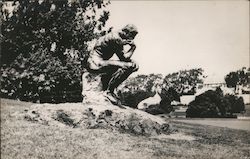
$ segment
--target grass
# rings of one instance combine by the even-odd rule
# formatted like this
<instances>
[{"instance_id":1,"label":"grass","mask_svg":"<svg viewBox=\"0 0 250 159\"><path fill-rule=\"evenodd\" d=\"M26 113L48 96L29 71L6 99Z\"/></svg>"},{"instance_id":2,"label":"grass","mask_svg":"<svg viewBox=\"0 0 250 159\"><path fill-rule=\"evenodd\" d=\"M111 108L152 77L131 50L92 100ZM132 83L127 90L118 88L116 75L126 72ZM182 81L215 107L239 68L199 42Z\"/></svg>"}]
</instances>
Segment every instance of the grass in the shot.
<instances>
[{"instance_id":1,"label":"grass","mask_svg":"<svg viewBox=\"0 0 250 159\"><path fill-rule=\"evenodd\" d=\"M33 104L31 103L2 99L1 102L1 159L26 158L41 158L48 159L52 158L59 159L59 158L90 159L95 158L108 159L112 158L117 159L160 159L171 158L175 159L179 158L188 159L210 159L214 158L237 159L245 159L250 158L250 132L248 131L230 129L210 126L206 126L183 123L178 121L170 121L172 127L179 131L176 133L194 137L196 140L180 140L168 138L163 135L149 137L132 135L108 129L95 129L73 128L67 126L63 127L55 127L43 125L26 121L18 117L15 113L28 109Z\"/></svg>"}]
</instances>

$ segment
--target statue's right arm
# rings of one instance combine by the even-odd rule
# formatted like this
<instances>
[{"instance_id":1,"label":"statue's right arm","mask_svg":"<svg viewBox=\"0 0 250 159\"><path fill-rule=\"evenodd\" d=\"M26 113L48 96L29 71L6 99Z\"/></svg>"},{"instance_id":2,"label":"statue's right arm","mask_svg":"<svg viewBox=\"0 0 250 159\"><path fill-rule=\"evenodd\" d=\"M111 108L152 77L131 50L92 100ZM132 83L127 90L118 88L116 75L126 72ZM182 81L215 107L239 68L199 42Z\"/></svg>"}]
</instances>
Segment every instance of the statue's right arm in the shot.
<instances>
[{"instance_id":1,"label":"statue's right arm","mask_svg":"<svg viewBox=\"0 0 250 159\"><path fill-rule=\"evenodd\" d=\"M122 68L126 68L131 66L133 64L131 62L127 62L112 60L108 60L110 61L105 61L105 65L110 66L110 65L115 66Z\"/></svg>"}]
</instances>

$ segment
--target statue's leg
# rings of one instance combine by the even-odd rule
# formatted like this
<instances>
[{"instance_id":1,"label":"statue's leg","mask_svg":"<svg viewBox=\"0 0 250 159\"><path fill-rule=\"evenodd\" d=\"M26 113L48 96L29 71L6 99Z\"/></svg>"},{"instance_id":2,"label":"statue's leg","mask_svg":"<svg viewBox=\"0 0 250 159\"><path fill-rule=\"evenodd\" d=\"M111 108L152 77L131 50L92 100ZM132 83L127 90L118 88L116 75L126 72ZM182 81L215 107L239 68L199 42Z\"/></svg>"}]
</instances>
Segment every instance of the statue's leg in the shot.
<instances>
[{"instance_id":1,"label":"statue's leg","mask_svg":"<svg viewBox=\"0 0 250 159\"><path fill-rule=\"evenodd\" d=\"M111 80L112 76L118 69L118 67L108 67L110 68L106 70L105 73L102 74L101 78L102 82L103 90L104 91L108 89L109 81Z\"/></svg>"},{"instance_id":2,"label":"statue's leg","mask_svg":"<svg viewBox=\"0 0 250 159\"><path fill-rule=\"evenodd\" d=\"M114 73L110 75L111 74L106 74L102 77L103 89L105 89L104 96L108 98L114 105L121 105L121 102L119 98L114 92L114 89L118 87L122 82L128 78L128 76L133 72L126 69L118 68Z\"/></svg>"},{"instance_id":3,"label":"statue's leg","mask_svg":"<svg viewBox=\"0 0 250 159\"><path fill-rule=\"evenodd\" d=\"M101 67L95 72L98 72L102 74L102 79L103 89L104 91L107 90L112 93L113 93L114 89L120 85L123 81L127 79L130 74L138 70L138 66L135 64L130 67L122 67L120 66L125 65L129 62L120 61L110 60L108 61L104 61L102 62L103 66L99 66Z\"/></svg>"},{"instance_id":4,"label":"statue's leg","mask_svg":"<svg viewBox=\"0 0 250 159\"><path fill-rule=\"evenodd\" d=\"M107 90L111 91L109 92L114 92L114 88L115 89L124 81L129 77L129 75L138 70L135 68L131 68L133 67L126 69L119 68L115 73L113 73L111 78L108 84Z\"/></svg>"},{"instance_id":5,"label":"statue's leg","mask_svg":"<svg viewBox=\"0 0 250 159\"><path fill-rule=\"evenodd\" d=\"M102 89L104 91L103 94L107 99L109 99L110 102L115 105L120 105L119 102L119 100L115 94L109 90L108 89L109 82L112 77L112 76L118 69L118 67L116 66L106 66L99 69L100 70L95 70L95 73L99 73L101 75Z\"/></svg>"},{"instance_id":6,"label":"statue's leg","mask_svg":"<svg viewBox=\"0 0 250 159\"><path fill-rule=\"evenodd\" d=\"M104 96L106 96L113 104L117 105L121 105L121 101L120 100L117 96L118 95L114 94L114 90L124 81L129 77L129 75L138 70L136 69L138 68L133 68L133 67L126 69L119 68L115 67L109 67L109 71L102 75L102 83L104 92Z\"/></svg>"},{"instance_id":7,"label":"statue's leg","mask_svg":"<svg viewBox=\"0 0 250 159\"><path fill-rule=\"evenodd\" d=\"M114 93L114 89L118 87L124 80L126 80L131 73L136 71L138 70L138 66L135 64L130 67L125 67L128 62L111 60L105 61L101 61L100 59L99 63L97 62L89 63L89 70L98 73L102 74L102 82L104 94L113 104L118 104L119 106L119 100L115 94Z\"/></svg>"}]
</instances>

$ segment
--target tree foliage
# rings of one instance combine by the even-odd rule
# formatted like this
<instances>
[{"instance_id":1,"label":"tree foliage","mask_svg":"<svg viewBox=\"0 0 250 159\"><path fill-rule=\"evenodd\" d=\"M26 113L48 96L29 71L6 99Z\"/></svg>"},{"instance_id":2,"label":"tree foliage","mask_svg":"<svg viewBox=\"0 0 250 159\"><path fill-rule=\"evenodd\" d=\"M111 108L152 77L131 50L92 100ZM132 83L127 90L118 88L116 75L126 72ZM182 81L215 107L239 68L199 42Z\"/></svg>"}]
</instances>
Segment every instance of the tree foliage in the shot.
<instances>
[{"instance_id":1,"label":"tree foliage","mask_svg":"<svg viewBox=\"0 0 250 159\"><path fill-rule=\"evenodd\" d=\"M80 96L81 84L81 74L84 69L84 64L88 54L88 42L95 38L105 34L109 31L104 28L109 16L109 12L104 9L110 2L102 0L26 0L24 1L13 1L14 10L10 13L2 8L2 27L1 40L2 46L1 55L1 69L3 76L1 80L1 96L5 96L25 100L35 100L52 96L44 102L51 102L68 101L67 92L72 91L76 91L77 96Z\"/></svg>"},{"instance_id":2,"label":"tree foliage","mask_svg":"<svg viewBox=\"0 0 250 159\"><path fill-rule=\"evenodd\" d=\"M1 84L3 86L1 90L5 97L9 97L26 101L30 101L53 102L57 102L70 101L74 98L81 101L81 92L80 77L82 70L79 64L71 58L68 58L66 63L62 68L62 64L58 58L51 56L50 52L43 50L39 50L28 58L18 56L18 57L12 65L12 67L8 67L2 70L3 74L2 73ZM66 94L69 92L75 92L70 95Z\"/></svg>"},{"instance_id":3,"label":"tree foliage","mask_svg":"<svg viewBox=\"0 0 250 159\"><path fill-rule=\"evenodd\" d=\"M235 71L231 72L225 76L225 81L228 87L235 88L236 88L237 85L241 85L245 86L250 83L250 79L249 78L245 67L243 67L243 68L234 72ZM248 68L248 71L250 71L250 68Z\"/></svg>"},{"instance_id":4,"label":"tree foliage","mask_svg":"<svg viewBox=\"0 0 250 159\"><path fill-rule=\"evenodd\" d=\"M180 95L189 94L195 94L196 89L198 84L202 84L205 77L203 74L203 69L199 68L195 69L185 70L178 71L180 72L175 72L171 74L169 74L165 77L165 81L168 81L172 86L172 87L176 88L177 92L179 92Z\"/></svg>"},{"instance_id":5,"label":"tree foliage","mask_svg":"<svg viewBox=\"0 0 250 159\"><path fill-rule=\"evenodd\" d=\"M13 4L15 8L12 15L3 11L4 17L2 27L2 35L3 39L2 44L2 63L7 65L14 61L17 56L21 54L26 58L39 49L45 49L49 50L53 49L53 55L58 57L64 63L66 59L65 54L66 49L71 49L78 50L81 55L85 53L87 47L86 42L91 40L101 34L106 33L102 29L109 16L109 11L104 11L98 16L96 13L98 9L104 8L107 4L102 0L70 0L72 1L64 0L26 0L24 1L14 1Z\"/></svg>"},{"instance_id":6,"label":"tree foliage","mask_svg":"<svg viewBox=\"0 0 250 159\"><path fill-rule=\"evenodd\" d=\"M160 95L162 99L161 104L163 107L167 107L173 100L178 101L180 96L187 93L194 94L196 89L197 85L203 83L203 70L200 68L197 69L185 70L166 75L165 77L161 74L140 75L131 78L124 82L120 88L120 95L124 104L127 104L135 106L141 101L147 98L155 95L156 91L161 92Z\"/></svg>"}]
</instances>

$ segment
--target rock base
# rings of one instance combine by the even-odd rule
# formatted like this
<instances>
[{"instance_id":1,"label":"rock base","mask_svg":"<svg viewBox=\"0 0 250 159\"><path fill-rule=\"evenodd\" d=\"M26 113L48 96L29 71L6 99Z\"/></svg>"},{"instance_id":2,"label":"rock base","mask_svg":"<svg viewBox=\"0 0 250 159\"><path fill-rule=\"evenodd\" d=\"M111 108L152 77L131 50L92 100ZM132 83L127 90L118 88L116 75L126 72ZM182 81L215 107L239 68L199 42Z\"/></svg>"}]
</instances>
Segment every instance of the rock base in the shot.
<instances>
[{"instance_id":1,"label":"rock base","mask_svg":"<svg viewBox=\"0 0 250 159\"><path fill-rule=\"evenodd\" d=\"M134 134L139 135L155 135L163 133L170 133L169 125L166 121L161 118L157 116L154 116L145 112L127 107L124 109L118 107L110 104L94 104L72 103L66 103L62 104L36 104L31 106L30 110L25 110L22 117L26 120L42 124L56 126L69 126L75 128L80 128L78 127L87 128L93 128L116 129L120 131Z\"/></svg>"},{"instance_id":2,"label":"rock base","mask_svg":"<svg viewBox=\"0 0 250 159\"><path fill-rule=\"evenodd\" d=\"M82 89L83 103L87 104L92 103L109 103L109 100L105 97L103 95L103 87L102 83L101 76L100 74L95 74L87 72L85 72L82 76Z\"/></svg>"}]
</instances>

